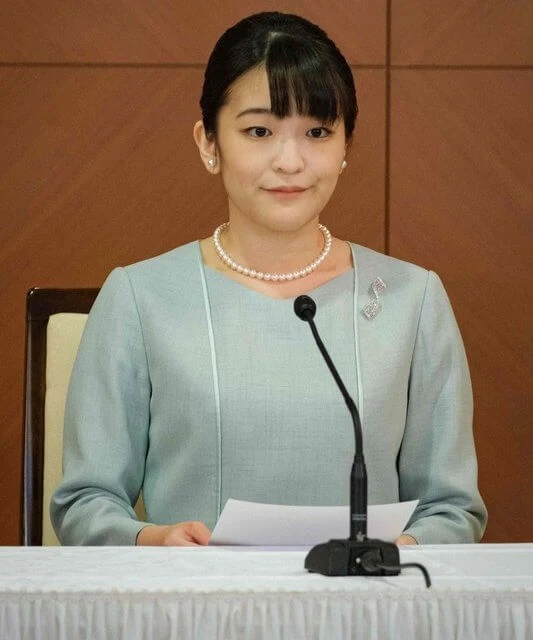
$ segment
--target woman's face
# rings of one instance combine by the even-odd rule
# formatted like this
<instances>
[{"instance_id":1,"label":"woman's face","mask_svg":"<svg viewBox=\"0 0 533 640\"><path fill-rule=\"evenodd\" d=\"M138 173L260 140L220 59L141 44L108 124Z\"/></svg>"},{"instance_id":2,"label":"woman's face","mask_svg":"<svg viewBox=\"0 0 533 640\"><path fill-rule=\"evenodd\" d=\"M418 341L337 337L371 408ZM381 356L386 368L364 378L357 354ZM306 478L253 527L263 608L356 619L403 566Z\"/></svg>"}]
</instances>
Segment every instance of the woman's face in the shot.
<instances>
[{"instance_id":1,"label":"woman's face","mask_svg":"<svg viewBox=\"0 0 533 640\"><path fill-rule=\"evenodd\" d=\"M216 141L208 142L204 134L204 160L216 156L215 170L220 172L228 196L230 221L238 219L277 231L295 231L316 220L333 193L339 176L346 149L345 129L342 119L330 126L309 117L294 115L281 119L272 114L267 74L263 67L251 71L239 78L232 88L227 102L219 111Z\"/></svg>"}]
</instances>

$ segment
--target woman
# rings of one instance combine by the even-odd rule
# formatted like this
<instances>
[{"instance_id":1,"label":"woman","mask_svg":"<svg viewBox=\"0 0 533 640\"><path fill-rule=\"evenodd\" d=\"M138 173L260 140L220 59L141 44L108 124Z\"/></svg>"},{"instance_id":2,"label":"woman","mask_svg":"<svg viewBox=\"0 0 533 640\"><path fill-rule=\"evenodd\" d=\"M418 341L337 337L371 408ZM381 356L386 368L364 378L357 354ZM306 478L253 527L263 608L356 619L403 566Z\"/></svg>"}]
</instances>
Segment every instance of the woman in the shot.
<instances>
[{"instance_id":1,"label":"woman","mask_svg":"<svg viewBox=\"0 0 533 640\"><path fill-rule=\"evenodd\" d=\"M419 499L419 505L399 544L479 541L486 522L486 511L477 489L470 384L463 346L447 297L436 274L332 237L319 223L319 216L335 189L353 133L357 110L353 78L346 60L322 30L298 16L264 12L239 22L221 37L208 62L201 102L203 118L194 126L194 137L207 171L220 175L228 196L228 222L217 229L214 236L140 263L111 272L90 314L71 381L65 419L64 478L52 501L51 514L60 541L67 544L205 545L226 500L230 497L261 502L326 505L346 504L354 444L350 417L308 331L293 313L293 297L311 292L318 305L316 323L348 388L354 390L364 426L370 504ZM142 488L149 526L136 519L133 507Z\"/></svg>"}]
</instances>

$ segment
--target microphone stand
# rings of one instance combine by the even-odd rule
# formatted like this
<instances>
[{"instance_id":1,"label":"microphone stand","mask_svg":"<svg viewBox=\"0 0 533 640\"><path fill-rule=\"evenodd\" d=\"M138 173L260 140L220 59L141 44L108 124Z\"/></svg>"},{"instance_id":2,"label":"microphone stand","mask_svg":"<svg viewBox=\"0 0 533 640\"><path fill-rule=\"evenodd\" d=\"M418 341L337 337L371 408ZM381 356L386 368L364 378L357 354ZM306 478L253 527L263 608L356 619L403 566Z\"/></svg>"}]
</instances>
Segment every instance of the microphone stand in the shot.
<instances>
[{"instance_id":1,"label":"microphone stand","mask_svg":"<svg viewBox=\"0 0 533 640\"><path fill-rule=\"evenodd\" d=\"M350 539L336 539L314 546L306 557L304 566L308 571L328 576L397 576L401 570L398 545L377 539L368 539L367 534L367 473L363 453L362 431L359 413L353 400L347 391L319 335L313 319L316 312L316 303L308 296L302 295L295 299L294 309L299 318L308 322L318 347L343 396L352 417L354 427L356 448L351 474L350 503ZM429 576L426 570L420 565L415 565L423 571L427 586L430 587Z\"/></svg>"}]
</instances>

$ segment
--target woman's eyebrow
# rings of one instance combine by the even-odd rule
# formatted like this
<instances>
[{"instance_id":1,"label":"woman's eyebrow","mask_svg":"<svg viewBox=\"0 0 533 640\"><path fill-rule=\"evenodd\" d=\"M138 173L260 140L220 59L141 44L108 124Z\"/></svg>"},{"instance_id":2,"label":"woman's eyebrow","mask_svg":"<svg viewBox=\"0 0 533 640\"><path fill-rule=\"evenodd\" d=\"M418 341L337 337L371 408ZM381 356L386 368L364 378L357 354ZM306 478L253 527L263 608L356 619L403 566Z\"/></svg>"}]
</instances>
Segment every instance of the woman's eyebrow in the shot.
<instances>
[{"instance_id":1,"label":"woman's eyebrow","mask_svg":"<svg viewBox=\"0 0 533 640\"><path fill-rule=\"evenodd\" d=\"M256 108L252 108L246 109L237 114L237 118L250 114L263 114L272 115L272 112L270 108L260 107L254 107Z\"/></svg>"}]
</instances>

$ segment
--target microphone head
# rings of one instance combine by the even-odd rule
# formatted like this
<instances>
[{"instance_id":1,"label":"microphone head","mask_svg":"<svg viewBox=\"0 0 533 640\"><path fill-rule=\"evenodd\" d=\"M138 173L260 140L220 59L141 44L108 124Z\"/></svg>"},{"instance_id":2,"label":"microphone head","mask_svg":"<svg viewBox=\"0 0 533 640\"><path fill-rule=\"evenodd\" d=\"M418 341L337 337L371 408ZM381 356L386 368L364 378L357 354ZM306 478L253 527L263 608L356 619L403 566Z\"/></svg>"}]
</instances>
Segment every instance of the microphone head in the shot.
<instances>
[{"instance_id":1,"label":"microphone head","mask_svg":"<svg viewBox=\"0 0 533 640\"><path fill-rule=\"evenodd\" d=\"M309 321L313 320L316 312L316 305L313 299L306 295L301 295L296 298L294 302L294 310L296 314L301 320L305 321Z\"/></svg>"}]
</instances>

